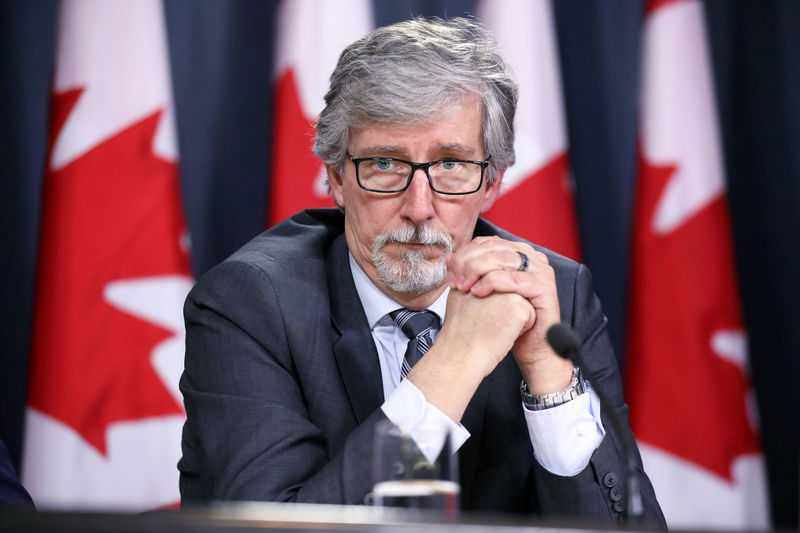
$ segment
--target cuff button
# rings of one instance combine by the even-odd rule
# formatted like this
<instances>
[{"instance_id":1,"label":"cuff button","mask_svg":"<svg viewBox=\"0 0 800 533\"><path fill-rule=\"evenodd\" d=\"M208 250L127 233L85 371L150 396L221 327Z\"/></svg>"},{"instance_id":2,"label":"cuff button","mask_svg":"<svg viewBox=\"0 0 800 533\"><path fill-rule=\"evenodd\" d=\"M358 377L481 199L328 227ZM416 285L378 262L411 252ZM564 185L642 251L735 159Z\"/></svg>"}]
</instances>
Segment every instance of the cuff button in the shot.
<instances>
[{"instance_id":1,"label":"cuff button","mask_svg":"<svg viewBox=\"0 0 800 533\"><path fill-rule=\"evenodd\" d=\"M616 486L618 481L618 477L615 473L611 472L604 476L603 481L604 485L608 488L612 488Z\"/></svg>"}]
</instances>

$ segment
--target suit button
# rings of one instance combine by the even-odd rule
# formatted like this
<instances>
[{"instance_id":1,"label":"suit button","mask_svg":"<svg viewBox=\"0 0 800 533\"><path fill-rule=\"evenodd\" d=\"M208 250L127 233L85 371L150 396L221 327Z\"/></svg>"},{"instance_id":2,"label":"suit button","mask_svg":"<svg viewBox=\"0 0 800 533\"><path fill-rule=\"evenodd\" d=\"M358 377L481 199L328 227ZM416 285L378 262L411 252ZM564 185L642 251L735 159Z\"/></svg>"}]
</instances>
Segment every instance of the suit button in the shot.
<instances>
[{"instance_id":1,"label":"suit button","mask_svg":"<svg viewBox=\"0 0 800 533\"><path fill-rule=\"evenodd\" d=\"M618 479L617 475L615 473L611 472L604 476L603 481L604 483L607 488L611 488L617 485Z\"/></svg>"},{"instance_id":2,"label":"suit button","mask_svg":"<svg viewBox=\"0 0 800 533\"><path fill-rule=\"evenodd\" d=\"M613 506L615 511L616 511L621 513L624 509L624 505L622 501L620 500L614 502Z\"/></svg>"},{"instance_id":3,"label":"suit button","mask_svg":"<svg viewBox=\"0 0 800 533\"><path fill-rule=\"evenodd\" d=\"M621 488L617 486L618 487L612 487L610 491L609 490L609 495L612 501L616 502L621 500L623 495Z\"/></svg>"}]
</instances>

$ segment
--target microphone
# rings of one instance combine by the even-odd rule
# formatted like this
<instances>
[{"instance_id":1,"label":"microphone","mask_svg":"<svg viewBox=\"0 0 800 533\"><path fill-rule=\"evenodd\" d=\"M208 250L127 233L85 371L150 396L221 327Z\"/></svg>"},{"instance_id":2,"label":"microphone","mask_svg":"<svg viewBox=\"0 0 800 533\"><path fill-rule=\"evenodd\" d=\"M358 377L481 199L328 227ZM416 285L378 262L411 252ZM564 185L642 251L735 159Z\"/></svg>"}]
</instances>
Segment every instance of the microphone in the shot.
<instances>
[{"instance_id":1,"label":"microphone","mask_svg":"<svg viewBox=\"0 0 800 533\"><path fill-rule=\"evenodd\" d=\"M609 420L622 441L623 452L627 463L627 471L626 482L627 488L625 514L626 520L634 520L643 514L643 509L634 443L631 433L627 431L617 413L613 410L607 397L599 387L593 387L592 389L598 397L601 407L607 414ZM553 350L561 357L572 361L574 365L581 369L585 379L591 383L592 379L583 363L580 353L581 342L573 329L562 323L556 323L549 328L546 334L547 341Z\"/></svg>"},{"instance_id":2,"label":"microphone","mask_svg":"<svg viewBox=\"0 0 800 533\"><path fill-rule=\"evenodd\" d=\"M574 361L575 356L579 357L580 346L580 342L575 332L568 326L562 323L555 323L550 327L546 333L547 341L555 352L563 358Z\"/></svg>"}]
</instances>

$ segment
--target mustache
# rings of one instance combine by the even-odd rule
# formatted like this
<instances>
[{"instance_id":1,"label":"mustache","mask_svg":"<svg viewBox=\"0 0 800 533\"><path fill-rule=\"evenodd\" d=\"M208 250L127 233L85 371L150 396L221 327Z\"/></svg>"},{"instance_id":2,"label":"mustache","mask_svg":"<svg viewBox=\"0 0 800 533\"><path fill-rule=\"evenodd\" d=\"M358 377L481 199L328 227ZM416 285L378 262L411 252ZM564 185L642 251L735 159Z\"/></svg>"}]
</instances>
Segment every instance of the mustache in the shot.
<instances>
[{"instance_id":1,"label":"mustache","mask_svg":"<svg viewBox=\"0 0 800 533\"><path fill-rule=\"evenodd\" d=\"M375 246L380 247L388 243L436 245L446 248L448 253L452 252L454 248L453 240L450 235L436 230L426 225L410 225L394 230L384 232L376 237Z\"/></svg>"}]
</instances>

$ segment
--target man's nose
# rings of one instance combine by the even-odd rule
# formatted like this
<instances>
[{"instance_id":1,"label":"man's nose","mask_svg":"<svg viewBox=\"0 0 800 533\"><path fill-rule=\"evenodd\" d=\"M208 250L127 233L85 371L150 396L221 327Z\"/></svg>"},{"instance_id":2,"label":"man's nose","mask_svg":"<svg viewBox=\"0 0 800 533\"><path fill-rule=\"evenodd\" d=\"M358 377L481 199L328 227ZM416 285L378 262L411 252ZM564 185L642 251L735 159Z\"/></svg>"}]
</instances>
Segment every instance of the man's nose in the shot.
<instances>
[{"instance_id":1,"label":"man's nose","mask_svg":"<svg viewBox=\"0 0 800 533\"><path fill-rule=\"evenodd\" d=\"M433 197L434 193L431 188L426 174L423 169L416 169L412 176L411 182L404 195L403 215L415 222L421 222L429 218L433 215Z\"/></svg>"}]
</instances>

